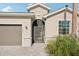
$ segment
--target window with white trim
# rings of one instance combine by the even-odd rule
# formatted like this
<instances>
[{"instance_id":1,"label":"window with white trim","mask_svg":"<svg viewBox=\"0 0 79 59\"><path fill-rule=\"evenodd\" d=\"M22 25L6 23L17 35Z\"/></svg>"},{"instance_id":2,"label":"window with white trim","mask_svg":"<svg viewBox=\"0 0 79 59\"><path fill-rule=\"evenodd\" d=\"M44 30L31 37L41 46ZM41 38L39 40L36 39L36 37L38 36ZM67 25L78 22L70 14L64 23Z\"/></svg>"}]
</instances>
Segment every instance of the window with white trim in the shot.
<instances>
[{"instance_id":1,"label":"window with white trim","mask_svg":"<svg viewBox=\"0 0 79 59\"><path fill-rule=\"evenodd\" d=\"M59 33L60 35L63 34L61 35L68 34L69 34L69 25L70 21L65 20L63 21L59 21Z\"/></svg>"}]
</instances>

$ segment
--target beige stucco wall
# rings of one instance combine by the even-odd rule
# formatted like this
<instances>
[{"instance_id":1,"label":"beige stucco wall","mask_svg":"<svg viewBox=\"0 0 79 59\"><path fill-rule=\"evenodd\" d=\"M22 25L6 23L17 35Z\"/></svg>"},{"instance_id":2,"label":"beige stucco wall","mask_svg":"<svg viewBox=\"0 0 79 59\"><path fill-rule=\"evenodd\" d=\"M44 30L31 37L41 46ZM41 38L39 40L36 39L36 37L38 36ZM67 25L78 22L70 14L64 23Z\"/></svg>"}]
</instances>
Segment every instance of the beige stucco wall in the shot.
<instances>
[{"instance_id":1,"label":"beige stucco wall","mask_svg":"<svg viewBox=\"0 0 79 59\"><path fill-rule=\"evenodd\" d=\"M77 18L77 29L76 33L79 38L79 15Z\"/></svg>"},{"instance_id":2,"label":"beige stucco wall","mask_svg":"<svg viewBox=\"0 0 79 59\"><path fill-rule=\"evenodd\" d=\"M43 8L38 6L38 7L31 9L30 12L33 12L35 15L35 19L42 19L43 15L46 15L48 12L49 11Z\"/></svg>"},{"instance_id":3,"label":"beige stucco wall","mask_svg":"<svg viewBox=\"0 0 79 59\"><path fill-rule=\"evenodd\" d=\"M22 46L25 47L30 47L31 45L31 39L32 41L31 33L32 35L31 28L31 18L0 18L0 24L22 24ZM26 28L27 26L27 30Z\"/></svg>"},{"instance_id":4,"label":"beige stucco wall","mask_svg":"<svg viewBox=\"0 0 79 59\"><path fill-rule=\"evenodd\" d=\"M53 39L57 36L59 35L58 27L58 23L60 20L64 20L64 12L60 12L62 13L59 13L55 15L53 15L47 18L45 24L45 42L47 42L47 40ZM72 14L68 12L67 13L67 20L71 21L70 22L70 28L69 33L71 33L71 29L72 25L71 27L72 23L72 20L71 22L72 16Z\"/></svg>"}]
</instances>

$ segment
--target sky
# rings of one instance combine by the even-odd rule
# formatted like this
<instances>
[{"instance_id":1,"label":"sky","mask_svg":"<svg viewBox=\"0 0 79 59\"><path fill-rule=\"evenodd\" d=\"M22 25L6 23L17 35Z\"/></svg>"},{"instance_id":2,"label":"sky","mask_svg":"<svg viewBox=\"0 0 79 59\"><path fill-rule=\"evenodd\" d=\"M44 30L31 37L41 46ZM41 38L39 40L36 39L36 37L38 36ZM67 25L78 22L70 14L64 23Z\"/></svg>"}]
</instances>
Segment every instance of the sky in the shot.
<instances>
[{"instance_id":1,"label":"sky","mask_svg":"<svg viewBox=\"0 0 79 59\"><path fill-rule=\"evenodd\" d=\"M5 12L9 11L14 12L27 12L27 8L30 4L31 6L31 3L0 3L0 12ZM65 7L65 5L68 5L71 9L72 7L72 3L46 3L47 6L51 8L51 11L57 10L61 8Z\"/></svg>"}]
</instances>

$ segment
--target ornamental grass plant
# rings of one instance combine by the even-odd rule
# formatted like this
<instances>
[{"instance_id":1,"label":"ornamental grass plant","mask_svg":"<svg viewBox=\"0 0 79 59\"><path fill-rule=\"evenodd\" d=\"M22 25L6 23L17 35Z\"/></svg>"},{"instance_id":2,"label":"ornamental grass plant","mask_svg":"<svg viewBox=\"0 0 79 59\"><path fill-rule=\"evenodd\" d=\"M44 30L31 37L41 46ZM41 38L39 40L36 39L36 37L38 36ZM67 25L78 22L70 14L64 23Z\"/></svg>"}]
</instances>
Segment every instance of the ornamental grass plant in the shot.
<instances>
[{"instance_id":1,"label":"ornamental grass plant","mask_svg":"<svg viewBox=\"0 0 79 59\"><path fill-rule=\"evenodd\" d=\"M58 36L57 35L56 40L49 40L45 49L47 50L45 51L49 54L47 55L54 56L79 56L79 42L78 38L73 37L75 36L69 35L60 35L62 36Z\"/></svg>"}]
</instances>

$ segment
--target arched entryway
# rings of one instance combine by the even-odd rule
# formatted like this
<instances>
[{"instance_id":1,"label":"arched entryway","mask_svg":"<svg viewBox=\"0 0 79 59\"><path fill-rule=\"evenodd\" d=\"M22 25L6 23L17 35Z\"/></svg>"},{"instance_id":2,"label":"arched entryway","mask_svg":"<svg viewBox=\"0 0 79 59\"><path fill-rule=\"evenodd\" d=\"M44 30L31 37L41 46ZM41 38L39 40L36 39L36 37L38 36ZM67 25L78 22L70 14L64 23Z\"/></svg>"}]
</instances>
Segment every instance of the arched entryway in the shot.
<instances>
[{"instance_id":1,"label":"arched entryway","mask_svg":"<svg viewBox=\"0 0 79 59\"><path fill-rule=\"evenodd\" d=\"M32 23L32 43L43 43L44 41L44 33L45 29L44 31L45 25L45 24L43 20L38 19L36 20Z\"/></svg>"}]
</instances>

